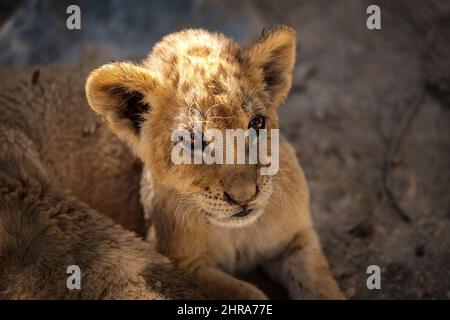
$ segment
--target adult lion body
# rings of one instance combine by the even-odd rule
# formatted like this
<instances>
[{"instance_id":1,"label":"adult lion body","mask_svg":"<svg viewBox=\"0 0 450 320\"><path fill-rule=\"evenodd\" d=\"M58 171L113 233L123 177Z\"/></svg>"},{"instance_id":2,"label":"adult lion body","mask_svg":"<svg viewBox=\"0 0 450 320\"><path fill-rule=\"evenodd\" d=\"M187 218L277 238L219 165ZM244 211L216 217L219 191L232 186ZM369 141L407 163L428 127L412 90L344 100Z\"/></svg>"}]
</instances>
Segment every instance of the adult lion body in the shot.
<instances>
[{"instance_id":1,"label":"adult lion body","mask_svg":"<svg viewBox=\"0 0 450 320\"><path fill-rule=\"evenodd\" d=\"M53 66L39 69L9 69L1 71L2 82L0 96L0 153L4 156L9 154L14 158L25 157L39 169L41 174L51 181L57 188L75 196L130 229L142 234L142 218L139 198L134 191L138 191L140 172L133 168L133 158L122 142L112 135L90 109L84 99L83 79L87 73L78 67Z\"/></svg>"},{"instance_id":2,"label":"adult lion body","mask_svg":"<svg viewBox=\"0 0 450 320\"><path fill-rule=\"evenodd\" d=\"M0 109L0 298L17 299L51 299L72 298L95 299L162 299L200 297L198 293L170 263L150 246L131 232L125 230L110 219L98 213L95 209L110 216L130 229L137 231L142 227L141 212L138 193L139 173L133 167L133 160L128 151L96 118L85 102L83 86L86 73L76 66L52 66L42 68L38 71L32 68L1 70ZM79 265L82 277L80 290L69 290L65 282L69 276L66 271L70 265Z\"/></svg>"},{"instance_id":3,"label":"adult lion body","mask_svg":"<svg viewBox=\"0 0 450 320\"><path fill-rule=\"evenodd\" d=\"M262 299L267 297L257 287L233 277L234 273L263 265L268 274L287 288L291 298L326 298L337 299L344 298L331 274L310 217L308 186L291 146L282 138L280 142L280 170L275 176L260 175L261 164L175 164L171 157L173 145L172 133L181 129L190 131L192 139L182 138L205 154L209 146L219 142L198 138L197 125L224 133L227 129L275 129L279 127L276 109L285 99L291 86L292 71L295 61L295 31L283 26L264 33L258 41L244 50L223 35L200 30L187 30L169 35L156 45L140 66L126 62L108 64L92 72L86 84L87 97L92 108L105 119L114 133L128 144L146 165L141 190L143 204L153 223L158 249L195 277L210 297L227 298Z\"/></svg>"}]
</instances>

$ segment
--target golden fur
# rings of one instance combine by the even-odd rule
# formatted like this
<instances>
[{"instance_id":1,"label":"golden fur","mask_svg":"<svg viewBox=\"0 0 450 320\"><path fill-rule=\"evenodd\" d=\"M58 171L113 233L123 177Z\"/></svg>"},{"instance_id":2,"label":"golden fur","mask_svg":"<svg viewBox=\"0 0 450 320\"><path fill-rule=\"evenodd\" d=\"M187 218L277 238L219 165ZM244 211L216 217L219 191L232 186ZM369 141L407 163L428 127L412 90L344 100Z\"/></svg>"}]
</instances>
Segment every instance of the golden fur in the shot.
<instances>
[{"instance_id":1,"label":"golden fur","mask_svg":"<svg viewBox=\"0 0 450 320\"><path fill-rule=\"evenodd\" d=\"M264 115L267 130L279 128L276 109L285 99L290 89L296 49L295 32L290 27L282 26L265 32L257 41L244 49L223 35L202 30L187 30L169 35L156 44L149 56L139 65L127 62L107 64L92 72L87 81L86 88L87 98L92 109L102 116L116 135L128 143L135 154L142 159L146 166L141 184L141 195L145 212L151 216L158 250L175 261L179 267L191 273L208 293L208 297L262 299L267 298L257 287L233 277L236 272L247 271L262 264L268 274L287 288L291 298L324 298L339 299L343 296L331 274L310 218L308 187L303 173L290 145L282 138L280 144L280 171L274 176L263 176L259 174L260 165L192 165L186 164L174 165L170 158L172 146L171 133L180 128L189 129L193 124L201 123L205 129L247 129L253 116ZM244 205L254 208L247 216L235 216Z\"/></svg>"},{"instance_id":2,"label":"golden fur","mask_svg":"<svg viewBox=\"0 0 450 320\"><path fill-rule=\"evenodd\" d=\"M78 66L49 66L36 69L31 68L0 70L0 76L3 80L0 86L0 299L158 299L201 298L201 294L173 265L146 242L99 213L95 209L99 210L129 228L138 231L143 224L139 199L139 172L133 168L133 159L126 148L98 119L88 106L84 97L83 86L86 73ZM81 290L68 290L66 268L73 264L80 266L82 275Z\"/></svg>"}]
</instances>

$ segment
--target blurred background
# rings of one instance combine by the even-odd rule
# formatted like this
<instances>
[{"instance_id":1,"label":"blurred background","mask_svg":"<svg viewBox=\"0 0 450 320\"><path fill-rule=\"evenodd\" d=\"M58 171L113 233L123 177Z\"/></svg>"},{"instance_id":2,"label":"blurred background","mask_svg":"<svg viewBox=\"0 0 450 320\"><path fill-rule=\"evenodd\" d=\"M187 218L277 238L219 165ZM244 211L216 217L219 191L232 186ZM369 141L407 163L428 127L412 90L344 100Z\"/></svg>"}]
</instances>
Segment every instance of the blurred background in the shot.
<instances>
[{"instance_id":1,"label":"blurred background","mask_svg":"<svg viewBox=\"0 0 450 320\"><path fill-rule=\"evenodd\" d=\"M257 38L264 26L287 24L297 29L298 55L292 91L285 105L280 108L281 130L294 146L310 185L313 217L334 274L347 296L356 299L407 298L450 299L450 68L450 1L423 0L419 1L395 0L387 1L344 0L328 1L323 0L245 1L194 0L72 1L1 0L0 5L0 67L9 67L58 63L78 63L96 66L108 61L127 59L139 61L147 54L155 42L168 33L188 27L200 27L224 33L242 44ZM366 286L366 267L372 264L380 265L382 271L381 290L368 290ZM381 9L381 30L367 30L366 25L366 7L376 3ZM68 30L66 26L66 7L76 3L81 9L81 30Z\"/></svg>"}]
</instances>

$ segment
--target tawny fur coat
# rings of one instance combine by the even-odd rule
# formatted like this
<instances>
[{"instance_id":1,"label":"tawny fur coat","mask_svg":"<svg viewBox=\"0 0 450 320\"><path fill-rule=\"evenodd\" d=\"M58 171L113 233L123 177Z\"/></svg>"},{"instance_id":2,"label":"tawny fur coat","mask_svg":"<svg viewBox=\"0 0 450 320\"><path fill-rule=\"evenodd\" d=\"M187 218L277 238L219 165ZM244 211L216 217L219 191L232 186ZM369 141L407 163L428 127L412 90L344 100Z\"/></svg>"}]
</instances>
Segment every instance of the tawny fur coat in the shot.
<instances>
[{"instance_id":1,"label":"tawny fur coat","mask_svg":"<svg viewBox=\"0 0 450 320\"><path fill-rule=\"evenodd\" d=\"M0 299L62 299L71 298L94 299L149 299L200 298L201 294L171 263L135 234L119 226L116 222L140 234L144 230L141 207L139 203L139 167L121 142L110 133L92 112L85 101L84 86L87 72L78 66L68 67L53 66L38 69L34 68L4 70L0 71L1 82L0 89ZM82 275L81 290L68 290L66 268L73 264L79 265Z\"/></svg>"}]
</instances>

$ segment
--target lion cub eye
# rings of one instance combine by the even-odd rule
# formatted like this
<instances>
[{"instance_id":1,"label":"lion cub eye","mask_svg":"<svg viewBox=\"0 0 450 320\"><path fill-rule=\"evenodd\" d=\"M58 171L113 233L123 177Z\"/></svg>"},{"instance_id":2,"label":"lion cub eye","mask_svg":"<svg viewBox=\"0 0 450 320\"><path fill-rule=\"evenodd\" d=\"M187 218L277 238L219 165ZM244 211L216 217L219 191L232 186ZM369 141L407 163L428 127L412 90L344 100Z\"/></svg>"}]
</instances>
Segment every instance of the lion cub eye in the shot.
<instances>
[{"instance_id":1,"label":"lion cub eye","mask_svg":"<svg viewBox=\"0 0 450 320\"><path fill-rule=\"evenodd\" d=\"M250 120L249 125L248 127L256 130L260 129L264 129L265 127L265 120L264 116L260 115L257 115Z\"/></svg>"}]
</instances>

